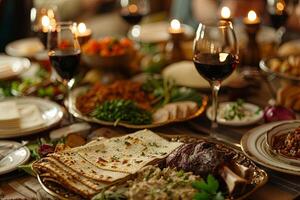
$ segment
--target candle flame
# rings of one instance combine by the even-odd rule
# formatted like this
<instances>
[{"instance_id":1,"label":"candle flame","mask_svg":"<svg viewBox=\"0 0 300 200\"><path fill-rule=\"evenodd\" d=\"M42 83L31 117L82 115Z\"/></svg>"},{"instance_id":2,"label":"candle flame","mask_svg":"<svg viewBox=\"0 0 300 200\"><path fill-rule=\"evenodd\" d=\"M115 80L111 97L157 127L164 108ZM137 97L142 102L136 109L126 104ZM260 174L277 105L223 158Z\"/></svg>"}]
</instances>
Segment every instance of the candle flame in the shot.
<instances>
[{"instance_id":1,"label":"candle flame","mask_svg":"<svg viewBox=\"0 0 300 200\"><path fill-rule=\"evenodd\" d=\"M248 17L249 21L255 21L257 17L256 13L254 12L256 11L250 10L248 13Z\"/></svg>"},{"instance_id":2,"label":"candle flame","mask_svg":"<svg viewBox=\"0 0 300 200\"><path fill-rule=\"evenodd\" d=\"M50 26L50 21L49 17L45 15L46 16L43 16L41 20L42 26L46 27Z\"/></svg>"},{"instance_id":3,"label":"candle flame","mask_svg":"<svg viewBox=\"0 0 300 200\"><path fill-rule=\"evenodd\" d=\"M173 19L171 22L171 28L174 30L179 30L181 27L180 21L176 19Z\"/></svg>"},{"instance_id":4,"label":"candle flame","mask_svg":"<svg viewBox=\"0 0 300 200\"><path fill-rule=\"evenodd\" d=\"M231 12L229 8L225 6L221 9L221 17L225 19L229 19L231 15Z\"/></svg>"},{"instance_id":5,"label":"candle flame","mask_svg":"<svg viewBox=\"0 0 300 200\"><path fill-rule=\"evenodd\" d=\"M86 25L83 23L79 23L78 26L78 31L79 33L83 33L86 32Z\"/></svg>"}]
</instances>

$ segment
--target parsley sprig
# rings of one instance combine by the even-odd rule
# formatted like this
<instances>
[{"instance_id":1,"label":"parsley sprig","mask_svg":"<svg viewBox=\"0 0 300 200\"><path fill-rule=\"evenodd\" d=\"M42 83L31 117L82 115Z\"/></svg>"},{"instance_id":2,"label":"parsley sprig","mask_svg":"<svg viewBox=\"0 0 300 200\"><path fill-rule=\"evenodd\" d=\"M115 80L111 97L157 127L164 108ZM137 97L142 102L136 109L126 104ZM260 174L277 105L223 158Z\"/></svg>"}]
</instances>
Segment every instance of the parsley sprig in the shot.
<instances>
[{"instance_id":1,"label":"parsley sprig","mask_svg":"<svg viewBox=\"0 0 300 200\"><path fill-rule=\"evenodd\" d=\"M198 190L198 192L194 195L193 200L224 200L224 197L221 191L219 191L219 183L212 175L208 175L207 180L197 181L193 182L192 185L194 188Z\"/></svg>"}]
</instances>

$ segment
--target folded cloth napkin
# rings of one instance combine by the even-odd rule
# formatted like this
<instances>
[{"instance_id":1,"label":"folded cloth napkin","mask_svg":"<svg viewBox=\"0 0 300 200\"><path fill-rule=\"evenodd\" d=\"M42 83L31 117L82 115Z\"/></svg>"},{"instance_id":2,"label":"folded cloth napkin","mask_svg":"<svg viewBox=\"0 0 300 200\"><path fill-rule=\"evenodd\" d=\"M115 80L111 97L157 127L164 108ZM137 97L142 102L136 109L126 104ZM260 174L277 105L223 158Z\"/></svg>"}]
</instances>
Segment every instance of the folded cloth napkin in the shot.
<instances>
[{"instance_id":1,"label":"folded cloth napkin","mask_svg":"<svg viewBox=\"0 0 300 200\"><path fill-rule=\"evenodd\" d=\"M17 105L16 101L9 101L5 102L1 102L0 105L0 133L3 132L7 131L10 129L24 129L39 126L43 124L44 122L42 115L39 109L36 105L32 104L23 104Z\"/></svg>"},{"instance_id":2,"label":"folded cloth napkin","mask_svg":"<svg viewBox=\"0 0 300 200\"><path fill-rule=\"evenodd\" d=\"M8 101L4 102L0 102L0 128L12 128L19 127L21 118L17 105L15 101Z\"/></svg>"},{"instance_id":3,"label":"folded cloth napkin","mask_svg":"<svg viewBox=\"0 0 300 200\"><path fill-rule=\"evenodd\" d=\"M26 104L28 105L24 105L17 107L19 108L20 116L21 114L20 127L23 129L38 126L43 124L44 122L43 118L42 117L41 113L39 109L36 105L30 104Z\"/></svg>"}]
</instances>

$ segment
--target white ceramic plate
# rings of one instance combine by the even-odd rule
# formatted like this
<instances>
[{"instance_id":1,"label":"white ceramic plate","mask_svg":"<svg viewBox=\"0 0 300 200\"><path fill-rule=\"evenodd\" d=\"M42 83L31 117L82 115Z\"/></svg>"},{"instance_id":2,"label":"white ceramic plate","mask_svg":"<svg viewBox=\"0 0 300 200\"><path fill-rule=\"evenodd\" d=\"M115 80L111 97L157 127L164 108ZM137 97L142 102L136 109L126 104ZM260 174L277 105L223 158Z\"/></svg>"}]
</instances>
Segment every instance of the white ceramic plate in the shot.
<instances>
[{"instance_id":1,"label":"white ceramic plate","mask_svg":"<svg viewBox=\"0 0 300 200\"><path fill-rule=\"evenodd\" d=\"M23 97L19 98L9 98L2 101L16 101L17 105L20 106L32 105L33 104L37 106L42 116L42 121L43 119L44 123L26 128L21 129L19 128L7 128L5 129L0 127L0 138L10 138L28 135L46 130L51 128L59 123L63 116L63 111L61 107L56 103L45 99L34 97Z\"/></svg>"},{"instance_id":2,"label":"white ceramic plate","mask_svg":"<svg viewBox=\"0 0 300 200\"><path fill-rule=\"evenodd\" d=\"M282 123L291 122L299 122L299 120L293 120L289 121L285 121L265 124L257 127L249 131L242 137L241 142L242 149L246 156L258 163L273 170L290 174L296 175L300 175L300 166L290 164L290 163L285 162L280 159L270 151L266 141L266 135L267 131L276 126Z\"/></svg>"},{"instance_id":3,"label":"white ceramic plate","mask_svg":"<svg viewBox=\"0 0 300 200\"><path fill-rule=\"evenodd\" d=\"M45 49L43 45L38 38L26 38L24 39L17 40L15 41L10 43L6 46L5 51L8 55L15 56L28 57L32 57L37 53Z\"/></svg>"},{"instance_id":4,"label":"white ceramic plate","mask_svg":"<svg viewBox=\"0 0 300 200\"><path fill-rule=\"evenodd\" d=\"M257 106L253 104L249 103L244 103L244 107L246 108L253 113L253 116L251 118L239 120L227 120L218 114L217 118L217 122L220 124L234 126L244 126L254 124L260 121L263 117L263 111ZM226 105L234 103L235 102L223 102L219 104L219 108L218 111L222 110ZM207 110L206 114L209 119L212 120L212 107L210 106ZM255 113L259 110L259 111L256 115Z\"/></svg>"},{"instance_id":5,"label":"white ceramic plate","mask_svg":"<svg viewBox=\"0 0 300 200\"><path fill-rule=\"evenodd\" d=\"M170 36L168 32L168 29L170 25L170 23L166 22L154 22L156 23L143 24L139 26L135 26L129 31L128 36L133 39L141 42L148 43L153 43L166 42L169 40ZM188 38L193 38L195 32L193 28L192 27L188 25L182 24L182 28L184 29L185 35Z\"/></svg>"},{"instance_id":6,"label":"white ceramic plate","mask_svg":"<svg viewBox=\"0 0 300 200\"><path fill-rule=\"evenodd\" d=\"M29 69L31 65L30 61L26 58L14 57L4 55L0 55L0 80L3 80L11 78L18 76L23 73Z\"/></svg>"},{"instance_id":7,"label":"white ceramic plate","mask_svg":"<svg viewBox=\"0 0 300 200\"><path fill-rule=\"evenodd\" d=\"M183 86L195 88L208 89L210 89L210 85L209 85L208 81L201 77L201 76L196 69L193 62L191 61L180 61L182 62L177 62L170 65L165 68L162 72L163 77L166 78L170 78L174 80L175 80L176 84ZM235 79L239 76L237 71L234 71L231 75L222 82L222 86L226 86L229 82Z\"/></svg>"},{"instance_id":8,"label":"white ceramic plate","mask_svg":"<svg viewBox=\"0 0 300 200\"><path fill-rule=\"evenodd\" d=\"M11 153L0 161L0 175L8 173L17 169L17 167L21 165L26 163L30 157L30 153L29 149L25 146ZM0 145L12 144L13 146L17 146L21 145L20 143L12 141L1 140L0 143ZM2 149L1 151L3 151Z\"/></svg>"}]
</instances>

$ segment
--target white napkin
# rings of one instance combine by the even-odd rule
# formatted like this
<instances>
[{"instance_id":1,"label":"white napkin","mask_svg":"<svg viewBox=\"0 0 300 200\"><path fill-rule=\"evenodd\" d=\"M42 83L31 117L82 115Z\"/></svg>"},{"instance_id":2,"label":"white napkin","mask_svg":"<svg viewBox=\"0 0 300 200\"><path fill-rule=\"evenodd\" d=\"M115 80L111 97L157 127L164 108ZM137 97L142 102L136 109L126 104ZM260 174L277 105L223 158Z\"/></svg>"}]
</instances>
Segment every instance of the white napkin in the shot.
<instances>
[{"instance_id":1,"label":"white napkin","mask_svg":"<svg viewBox=\"0 0 300 200\"><path fill-rule=\"evenodd\" d=\"M0 102L0 128L12 128L19 127L20 123L21 116L20 115L16 102L12 101L7 101L9 102Z\"/></svg>"},{"instance_id":2,"label":"white napkin","mask_svg":"<svg viewBox=\"0 0 300 200\"><path fill-rule=\"evenodd\" d=\"M20 124L20 128L22 128L23 129L32 127L41 125L45 122L44 121L41 114L39 109L36 105L30 104L29 104L25 106L18 106L21 117Z\"/></svg>"}]
</instances>

